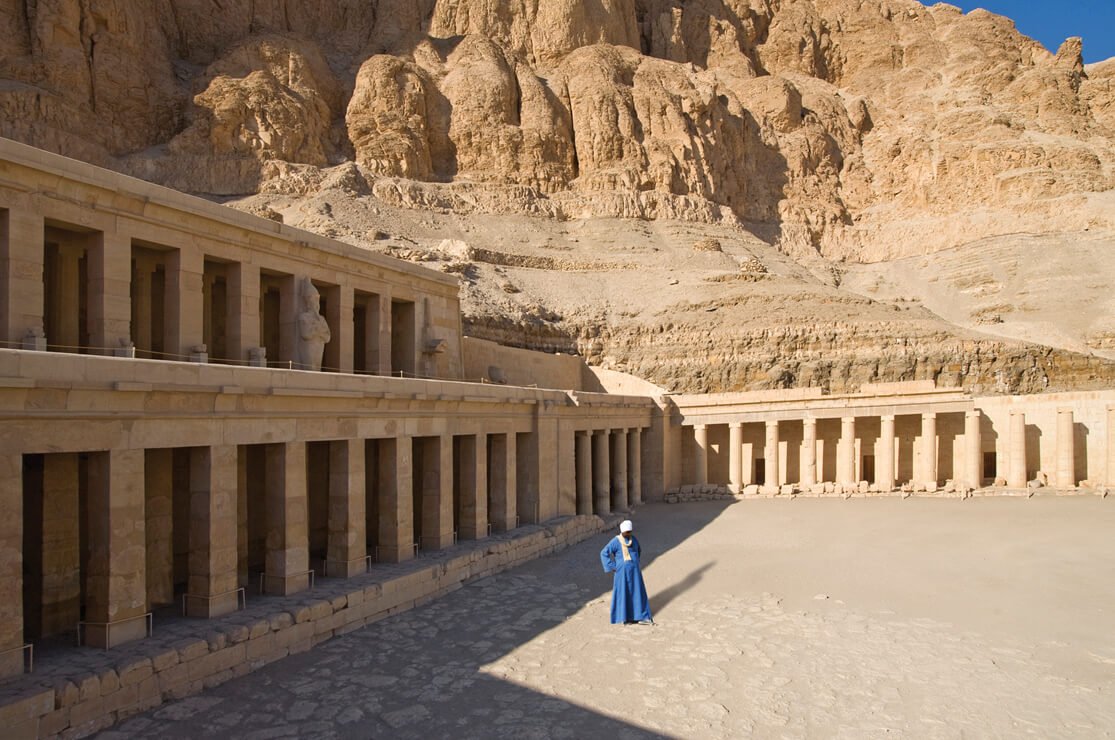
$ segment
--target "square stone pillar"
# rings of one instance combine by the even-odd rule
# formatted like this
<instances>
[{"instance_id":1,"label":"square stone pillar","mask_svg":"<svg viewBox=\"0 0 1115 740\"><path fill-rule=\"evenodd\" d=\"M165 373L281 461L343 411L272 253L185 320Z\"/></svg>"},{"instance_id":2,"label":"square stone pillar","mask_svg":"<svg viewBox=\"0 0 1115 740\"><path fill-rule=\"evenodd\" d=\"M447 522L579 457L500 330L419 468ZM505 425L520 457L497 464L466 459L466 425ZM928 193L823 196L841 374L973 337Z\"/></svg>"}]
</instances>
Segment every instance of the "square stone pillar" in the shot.
<instances>
[{"instance_id":1,"label":"square stone pillar","mask_svg":"<svg viewBox=\"0 0 1115 740\"><path fill-rule=\"evenodd\" d=\"M453 545L452 437L444 435L420 439L419 443L423 445L421 480L422 514L420 548L426 550L440 550Z\"/></svg>"},{"instance_id":2,"label":"square stone pillar","mask_svg":"<svg viewBox=\"0 0 1115 740\"><path fill-rule=\"evenodd\" d=\"M1064 489L1075 488L1077 484L1075 477L1075 459L1074 418L1072 408L1057 408L1056 464L1055 485L1059 488Z\"/></svg>"},{"instance_id":3,"label":"square stone pillar","mask_svg":"<svg viewBox=\"0 0 1115 740\"><path fill-rule=\"evenodd\" d=\"M144 450L113 450L108 452L90 453L88 460L88 494L87 498L89 563L86 585L84 634L86 644L96 647L108 648L146 636L146 547L144 501Z\"/></svg>"},{"instance_id":4,"label":"square stone pillar","mask_svg":"<svg viewBox=\"0 0 1115 740\"><path fill-rule=\"evenodd\" d=\"M366 572L367 539L366 534L366 517L365 444L362 438L329 442L329 487L327 552L325 564L325 575L346 578Z\"/></svg>"},{"instance_id":5,"label":"square stone pillar","mask_svg":"<svg viewBox=\"0 0 1115 740\"><path fill-rule=\"evenodd\" d=\"M981 426L981 413L978 409L965 412L964 446L965 450L964 473L963 477L966 483L973 488L980 488L982 484L983 472Z\"/></svg>"},{"instance_id":6,"label":"square stone pillar","mask_svg":"<svg viewBox=\"0 0 1115 740\"><path fill-rule=\"evenodd\" d=\"M576 433L566 428L564 423L557 432L557 444L554 451L555 460L550 464L555 471L557 479L557 508L554 516L569 516L577 514L576 461Z\"/></svg>"},{"instance_id":7,"label":"square stone pillar","mask_svg":"<svg viewBox=\"0 0 1115 740\"><path fill-rule=\"evenodd\" d=\"M611 440L612 463L611 468L611 498L613 511L624 511L628 509L627 486L627 429L618 429L612 431Z\"/></svg>"},{"instance_id":8,"label":"square stone pillar","mask_svg":"<svg viewBox=\"0 0 1115 740\"><path fill-rule=\"evenodd\" d=\"M1115 405L1110 405L1107 407L1106 422L1106 439L1107 443L1106 466L1106 479L1107 485L1115 487Z\"/></svg>"},{"instance_id":9,"label":"square stone pillar","mask_svg":"<svg viewBox=\"0 0 1115 740\"><path fill-rule=\"evenodd\" d=\"M880 491L886 492L893 491L895 483L895 415L882 415L880 419L880 439L878 445L878 459L876 467L875 482Z\"/></svg>"},{"instance_id":10,"label":"square stone pillar","mask_svg":"<svg viewBox=\"0 0 1115 740\"><path fill-rule=\"evenodd\" d=\"M378 506L379 520L378 544L379 560L386 562L400 562L414 558L413 533L413 496L412 492L413 460L413 441L411 436L378 440Z\"/></svg>"},{"instance_id":11,"label":"square stone pillar","mask_svg":"<svg viewBox=\"0 0 1115 740\"><path fill-rule=\"evenodd\" d=\"M1010 411L1009 446L1007 482L1009 488L1027 489L1026 444L1026 424L1024 411Z\"/></svg>"},{"instance_id":12,"label":"square stone pillar","mask_svg":"<svg viewBox=\"0 0 1115 740\"><path fill-rule=\"evenodd\" d=\"M695 478L694 483L698 485L705 485L708 480L708 451L709 447L707 426L703 424L698 424L693 426L695 443L694 458Z\"/></svg>"},{"instance_id":13,"label":"square stone pillar","mask_svg":"<svg viewBox=\"0 0 1115 740\"><path fill-rule=\"evenodd\" d=\"M457 438L457 447L459 459L456 471L458 475L457 488L460 498L459 505L460 517L458 537L462 540L472 540L481 539L487 536L488 513L487 508L487 492L488 488L486 436L482 435L467 435Z\"/></svg>"},{"instance_id":14,"label":"square stone pillar","mask_svg":"<svg viewBox=\"0 0 1115 740\"><path fill-rule=\"evenodd\" d=\"M131 315L131 239L129 235L116 232L103 232L90 239L87 254L88 302L88 325L91 344L99 354L112 355L113 351L132 342Z\"/></svg>"},{"instance_id":15,"label":"square stone pillar","mask_svg":"<svg viewBox=\"0 0 1115 740\"><path fill-rule=\"evenodd\" d=\"M19 650L24 644L23 581L23 500L22 455L3 452L0 456L0 678L21 674L24 670L24 657Z\"/></svg>"},{"instance_id":16,"label":"square stone pillar","mask_svg":"<svg viewBox=\"0 0 1115 740\"><path fill-rule=\"evenodd\" d=\"M597 515L611 514L610 482L611 484L609 442L609 429L593 431L593 488L594 510Z\"/></svg>"},{"instance_id":17,"label":"square stone pillar","mask_svg":"<svg viewBox=\"0 0 1115 740\"><path fill-rule=\"evenodd\" d=\"M627 456L628 468L628 505L636 505L642 503L642 460L641 451L642 429L637 427L628 431L627 438L628 452Z\"/></svg>"},{"instance_id":18,"label":"square stone pillar","mask_svg":"<svg viewBox=\"0 0 1115 740\"><path fill-rule=\"evenodd\" d=\"M800 483L802 487L811 487L817 483L816 448L816 418L803 418L803 438L801 450L801 478Z\"/></svg>"},{"instance_id":19,"label":"square stone pillar","mask_svg":"<svg viewBox=\"0 0 1115 740\"><path fill-rule=\"evenodd\" d=\"M517 527L517 462L515 432L489 435L490 463L488 472L489 478L489 515L494 532L505 532Z\"/></svg>"},{"instance_id":20,"label":"square stone pillar","mask_svg":"<svg viewBox=\"0 0 1115 740\"><path fill-rule=\"evenodd\" d=\"M741 422L730 422L729 427L729 488L730 492L737 495L743 491L743 428Z\"/></svg>"},{"instance_id":21,"label":"square stone pillar","mask_svg":"<svg viewBox=\"0 0 1115 740\"><path fill-rule=\"evenodd\" d=\"M920 472L921 482L928 491L935 491L938 484L938 447L936 417L936 413L930 412L924 412L921 416L921 437L920 448L921 468Z\"/></svg>"},{"instance_id":22,"label":"square stone pillar","mask_svg":"<svg viewBox=\"0 0 1115 740\"><path fill-rule=\"evenodd\" d=\"M558 421L553 411L554 401L545 401L536 405L536 415L535 430L529 441L531 445L533 494L535 500L533 516L534 523L544 522L558 516L559 502L558 448L559 444Z\"/></svg>"},{"instance_id":23,"label":"square stone pillar","mask_svg":"<svg viewBox=\"0 0 1115 740\"><path fill-rule=\"evenodd\" d=\"M306 483L306 446L304 441L266 445L266 507L267 511L266 570L263 579L265 593L287 595L307 589L309 585L308 505Z\"/></svg>"},{"instance_id":24,"label":"square stone pillar","mask_svg":"<svg viewBox=\"0 0 1115 740\"><path fill-rule=\"evenodd\" d=\"M844 485L853 485L857 482L855 478L855 417L842 417L841 422L841 436L838 444L837 457L837 483Z\"/></svg>"},{"instance_id":25,"label":"square stone pillar","mask_svg":"<svg viewBox=\"0 0 1115 740\"><path fill-rule=\"evenodd\" d=\"M575 435L576 481L577 503L577 513L582 515L593 514L592 466L592 441L591 432L579 431Z\"/></svg>"},{"instance_id":26,"label":"square stone pillar","mask_svg":"<svg viewBox=\"0 0 1115 740\"><path fill-rule=\"evenodd\" d=\"M30 533L41 537L42 547L41 577L42 583L41 621L37 630L38 635L47 636L72 631L80 619L81 583L80 523L78 454L73 453L44 454L42 493L42 533Z\"/></svg>"},{"instance_id":27,"label":"square stone pillar","mask_svg":"<svg viewBox=\"0 0 1115 740\"><path fill-rule=\"evenodd\" d=\"M153 606L172 604L174 600L173 483L173 451L167 448L145 450L144 476L145 480L145 521L147 610Z\"/></svg>"},{"instance_id":28,"label":"square stone pillar","mask_svg":"<svg viewBox=\"0 0 1115 740\"><path fill-rule=\"evenodd\" d=\"M259 265L252 263L234 263L227 266L228 315L226 324L227 330L227 348L230 358L237 363L248 363L250 350L261 346L259 309L261 288Z\"/></svg>"},{"instance_id":29,"label":"square stone pillar","mask_svg":"<svg viewBox=\"0 0 1115 740\"><path fill-rule=\"evenodd\" d=\"M341 373L353 373L355 365L355 323L354 319L355 301L354 289L350 286L341 286L335 292L338 303L337 329L332 341L338 342L336 352L337 366Z\"/></svg>"},{"instance_id":30,"label":"square stone pillar","mask_svg":"<svg viewBox=\"0 0 1115 740\"><path fill-rule=\"evenodd\" d=\"M165 319L167 340L166 353L179 356L167 359L187 360L194 347L203 343L205 302L203 290L204 276L204 255L191 247L184 247L168 253L166 264L166 304Z\"/></svg>"},{"instance_id":31,"label":"square stone pillar","mask_svg":"<svg viewBox=\"0 0 1115 740\"><path fill-rule=\"evenodd\" d=\"M187 615L206 618L220 617L238 609L238 552L237 545L238 449L234 444L220 446L191 448L189 452L190 470L190 545L188 561L188 585L185 600Z\"/></svg>"},{"instance_id":32,"label":"square stone pillar","mask_svg":"<svg viewBox=\"0 0 1115 740\"><path fill-rule=\"evenodd\" d=\"M392 329L393 325L392 302L391 295L388 291L379 295L379 309L378 313L379 323L377 335L377 348L378 366L377 371L380 375L391 376L393 371L392 362Z\"/></svg>"},{"instance_id":33,"label":"square stone pillar","mask_svg":"<svg viewBox=\"0 0 1115 740\"><path fill-rule=\"evenodd\" d=\"M28 329L43 329L45 325L44 307L44 220L40 215L17 209L0 209L0 346L18 348Z\"/></svg>"},{"instance_id":34,"label":"square stone pillar","mask_svg":"<svg viewBox=\"0 0 1115 740\"><path fill-rule=\"evenodd\" d=\"M767 492L776 492L781 483L779 473L780 469L779 458L780 447L778 420L766 420L765 425L765 444L764 448L765 466L765 474L764 487Z\"/></svg>"}]
</instances>

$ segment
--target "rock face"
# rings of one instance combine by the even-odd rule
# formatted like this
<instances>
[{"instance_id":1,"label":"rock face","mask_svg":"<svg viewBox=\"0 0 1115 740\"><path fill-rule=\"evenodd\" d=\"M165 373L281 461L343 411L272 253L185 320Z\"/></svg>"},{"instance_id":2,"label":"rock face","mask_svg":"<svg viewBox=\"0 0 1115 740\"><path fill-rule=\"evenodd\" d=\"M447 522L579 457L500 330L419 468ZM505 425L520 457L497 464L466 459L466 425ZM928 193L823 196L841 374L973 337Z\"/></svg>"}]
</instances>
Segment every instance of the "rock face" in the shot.
<instances>
[{"instance_id":1,"label":"rock face","mask_svg":"<svg viewBox=\"0 0 1115 740\"><path fill-rule=\"evenodd\" d=\"M384 207L431 210L541 217L561 221L599 217L682 221L743 229L831 284L833 264L880 262L958 248L973 241L1017 233L1115 232L1115 60L1085 67L1079 39L1068 39L1055 55L1020 34L1006 17L907 0L551 0L544 2L473 0L257 0L251 3L0 0L0 134L188 191L223 196L373 197ZM509 317L476 305L474 331L499 336ZM303 214L302 225L342 235L347 229L321 214ZM752 385L756 374L726 367L722 383ZM622 321L606 318L602 331L622 346ZM813 376L786 371L800 383Z\"/></svg>"}]
</instances>

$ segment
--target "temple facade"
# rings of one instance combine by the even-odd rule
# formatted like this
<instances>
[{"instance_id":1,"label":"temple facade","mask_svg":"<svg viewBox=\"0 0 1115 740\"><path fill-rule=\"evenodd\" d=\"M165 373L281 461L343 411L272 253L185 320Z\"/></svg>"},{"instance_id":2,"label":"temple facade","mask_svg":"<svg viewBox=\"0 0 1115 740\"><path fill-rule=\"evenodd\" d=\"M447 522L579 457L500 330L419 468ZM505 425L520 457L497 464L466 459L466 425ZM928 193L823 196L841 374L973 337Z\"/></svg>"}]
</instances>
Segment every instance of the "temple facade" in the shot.
<instances>
[{"instance_id":1,"label":"temple facade","mask_svg":"<svg viewBox=\"0 0 1115 740\"><path fill-rule=\"evenodd\" d=\"M856 394L832 396L813 390L711 395L670 395L636 379L586 368L578 358L530 353L463 337L456 278L71 160L0 139L0 677L24 672L24 646L73 633L81 645L112 649L158 632L157 610L178 607L190 618L220 620L256 598L301 593L324 579L351 579L375 568L529 525L627 510L686 486L720 485L737 494L886 493L901 487L931 493L950 482L971 489L1025 490L1036 477L1060 489L1115 486L1115 391L978 398L928 382L865 386Z\"/></svg>"}]
</instances>

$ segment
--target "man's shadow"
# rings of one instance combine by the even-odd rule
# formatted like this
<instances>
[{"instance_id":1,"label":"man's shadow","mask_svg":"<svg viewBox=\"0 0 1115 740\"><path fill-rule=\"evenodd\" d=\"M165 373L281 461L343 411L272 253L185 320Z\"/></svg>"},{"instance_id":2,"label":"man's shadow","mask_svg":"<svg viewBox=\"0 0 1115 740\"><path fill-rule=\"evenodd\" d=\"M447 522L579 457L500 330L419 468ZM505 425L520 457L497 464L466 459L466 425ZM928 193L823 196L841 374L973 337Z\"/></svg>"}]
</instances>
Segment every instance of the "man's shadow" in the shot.
<instances>
[{"instance_id":1,"label":"man's shadow","mask_svg":"<svg viewBox=\"0 0 1115 740\"><path fill-rule=\"evenodd\" d=\"M716 564L715 561L710 561L692 572L679 582L655 594L650 600L651 613L657 613L677 597L696 585L702 578L704 573Z\"/></svg>"}]
</instances>

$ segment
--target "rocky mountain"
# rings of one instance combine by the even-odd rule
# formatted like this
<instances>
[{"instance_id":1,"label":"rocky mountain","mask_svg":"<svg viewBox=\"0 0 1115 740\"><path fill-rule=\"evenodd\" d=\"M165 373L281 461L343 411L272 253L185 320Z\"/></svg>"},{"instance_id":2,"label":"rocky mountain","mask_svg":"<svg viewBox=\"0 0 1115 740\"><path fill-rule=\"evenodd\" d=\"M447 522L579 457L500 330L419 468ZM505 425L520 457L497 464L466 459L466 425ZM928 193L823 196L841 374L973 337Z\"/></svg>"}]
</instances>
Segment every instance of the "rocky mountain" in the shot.
<instances>
[{"instance_id":1,"label":"rocky mountain","mask_svg":"<svg viewBox=\"0 0 1115 740\"><path fill-rule=\"evenodd\" d=\"M1051 54L999 15L907 0L258 0L247 3L210 0L0 0L0 134L409 258L429 260L462 275L468 331L521 346L572 351L681 391L819 384L838 390L866 381L944 376L986 390L1013 392L1112 383L1115 354L1110 249L1115 242L1115 60L1085 67L1078 38ZM1067 310L1056 310L1068 287L1081 309Z\"/></svg>"}]
</instances>

